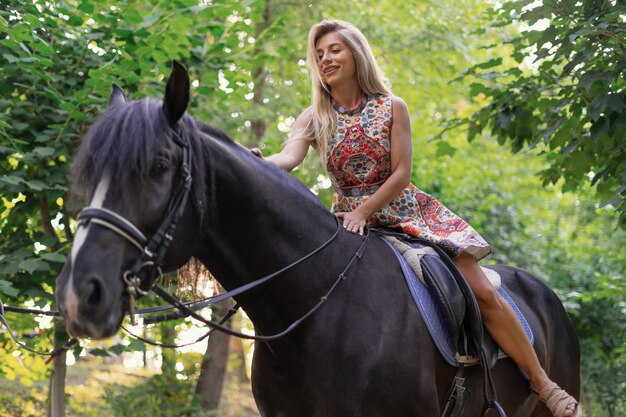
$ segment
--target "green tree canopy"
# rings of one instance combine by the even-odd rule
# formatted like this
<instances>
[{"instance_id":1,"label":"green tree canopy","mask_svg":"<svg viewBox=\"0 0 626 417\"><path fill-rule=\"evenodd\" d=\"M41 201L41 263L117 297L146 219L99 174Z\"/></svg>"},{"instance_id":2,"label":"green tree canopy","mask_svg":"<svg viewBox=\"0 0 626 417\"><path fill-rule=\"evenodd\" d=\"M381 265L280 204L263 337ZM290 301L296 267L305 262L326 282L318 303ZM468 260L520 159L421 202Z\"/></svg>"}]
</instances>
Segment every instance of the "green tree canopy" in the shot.
<instances>
[{"instance_id":1,"label":"green tree canopy","mask_svg":"<svg viewBox=\"0 0 626 417\"><path fill-rule=\"evenodd\" d=\"M489 4L481 0L454 2L380 0L318 1L306 5L288 0L148 1L74 0L52 1L0 0L0 197L0 297L5 303L54 307L53 285L72 238L74 207L70 206L67 177L74 150L87 126L103 111L113 81L123 86L130 99L159 95L172 58L182 61L192 74L192 116L227 131L243 145L262 145L267 153L279 151L292 121L310 102L308 73L304 65L308 27L323 18L338 18L354 22L367 36L394 92L406 100L410 110L414 145L412 182L441 200L476 227L496 249L488 261L518 265L546 279L563 301L578 328L583 350L584 400L595 416L624 412L624 330L624 281L626 232L614 229L613 205L623 211L624 1L600 2L545 1L532 6L530 1L505 2L502 7L488 11ZM45 374L44 362L0 348L0 374L29 383ZM331 189L318 158L312 155L293 173L311 187L326 204L330 201ZM31 317L10 316L12 327L21 332L40 325ZM51 331L31 342L43 349L51 347ZM449 127L464 125L464 129L447 129L434 141L446 119L457 118ZM601 208L592 198L595 194L612 204ZM486 140L466 141L483 132ZM449 83L469 67L465 78Z\"/></svg>"},{"instance_id":2,"label":"green tree canopy","mask_svg":"<svg viewBox=\"0 0 626 417\"><path fill-rule=\"evenodd\" d=\"M520 0L502 3L502 7L489 11L493 22L489 29L479 29L479 34L514 26L521 30L513 30L505 43L510 46L510 58L498 56L471 67L465 74L471 81L471 95L485 105L467 118L455 120L450 126L467 126L469 140L485 130L516 152L527 146L546 155L549 165L540 173L545 185L560 183L565 191L577 190L590 183L603 204L615 207L620 214L620 225L626 229L626 2L603 0L548 0L541 2Z\"/></svg>"}]
</instances>

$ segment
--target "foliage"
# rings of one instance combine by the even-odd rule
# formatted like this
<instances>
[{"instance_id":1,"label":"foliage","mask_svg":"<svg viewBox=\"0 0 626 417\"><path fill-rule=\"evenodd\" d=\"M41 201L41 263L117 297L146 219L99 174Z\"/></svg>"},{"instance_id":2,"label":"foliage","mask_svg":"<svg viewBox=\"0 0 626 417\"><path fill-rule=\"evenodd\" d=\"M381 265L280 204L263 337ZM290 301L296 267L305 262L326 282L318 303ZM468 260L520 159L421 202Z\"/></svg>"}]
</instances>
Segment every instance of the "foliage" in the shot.
<instances>
[{"instance_id":1,"label":"foliage","mask_svg":"<svg viewBox=\"0 0 626 417\"><path fill-rule=\"evenodd\" d=\"M569 191L582 188L589 183L596 186L596 193L603 202L615 206L620 214L620 226L626 229L626 61L626 4L622 1L594 0L553 0L536 3L529 0L504 2L501 8L492 10L493 27L498 28L513 24L520 26L523 30L507 41L512 49L511 55L513 62L500 56L480 63L467 70L465 75L471 79L471 95L488 103L467 118L454 120L453 126L467 125L469 140L488 128L502 145L507 142L514 153L527 146L545 153L550 165L541 172L544 184L555 184L562 178L562 190ZM477 33L484 35L488 29L480 29Z\"/></svg>"},{"instance_id":2,"label":"foliage","mask_svg":"<svg viewBox=\"0 0 626 417\"><path fill-rule=\"evenodd\" d=\"M228 63L228 56L223 53L228 46L238 44L239 28L226 18L240 16L232 22L243 22L247 7L236 1L200 6L195 1L159 2L130 1L115 5L96 1L48 2L12 1L2 7L0 13L0 61L2 65L0 76L0 129L2 136L0 147L0 190L3 205L0 213L0 295L12 304L33 300L38 308L53 303L52 291L54 280L64 261L72 236L71 216L77 205L72 206L67 183L68 167L80 136L105 104L112 80L122 84L130 95L139 90L144 94L156 95L154 85L162 92L161 82L172 58L183 60L190 66L208 66L200 78L203 84L199 92L209 95L219 91L218 71ZM204 107L209 111L223 105L223 96ZM41 350L50 347L49 338L36 338ZM0 364L0 373L9 369Z\"/></svg>"},{"instance_id":3,"label":"foliage","mask_svg":"<svg viewBox=\"0 0 626 417\"><path fill-rule=\"evenodd\" d=\"M0 197L0 296L7 304L52 305L53 281L68 250L76 207L68 193L67 174L76 145L90 122L103 110L113 80L122 86L132 100L145 96L160 97L171 58L181 60L190 70L193 82L191 115L225 130L243 144L264 146L266 154L279 151L294 117L309 103L309 86L304 63L308 26L324 17L349 19L365 32L394 91L408 102L414 134L413 183L446 203L483 233L495 250L489 261L520 265L547 280L564 302L581 336L583 354L584 400L597 416L611 408L615 416L625 411L624 381L609 369L624 370L624 280L626 233L614 229L610 207L600 207L591 200L595 193L608 200L621 186L619 174L623 156L622 108L616 109L615 95L623 97L623 50L617 47L595 54L601 47L619 44L605 33L622 34L609 10L612 3L595 2L601 6L595 18L580 8L567 17L557 8L569 7L570 1L544 1L541 7L520 11L527 2L512 1L485 15L489 2L465 0L448 5L430 0L411 2L354 0L350 2L318 1L304 8L297 2L275 0L161 1L56 0L52 1L0 0ZM176 362L186 364L176 374L188 384L176 381L168 388L159 377L134 388L108 394L121 410L131 405L149 413L158 405L157 393L178 393L188 399L198 360L179 356ZM0 371L27 385L43 377L46 369L34 358L36 373L24 367L29 356L13 354L6 335L0 333ZM318 158L313 154L294 172L328 205L332 191ZM49 325L24 316L9 315L10 322L21 335L41 326L45 331L29 343L50 348ZM471 138L490 127L497 141L465 141L467 130L444 130L439 141L432 141L449 117L465 122ZM511 10L514 18L532 25L534 20L548 15L551 25L519 33L508 24ZM143 348L142 344L123 339L121 343L95 352L100 355ZM534 44L538 61L532 65L523 60ZM469 66L466 77L453 84L448 82ZM595 190L590 189L589 171L596 173ZM563 195L552 183L572 191ZM485 19L492 19L499 27L489 28ZM502 145L519 151L512 156ZM543 171L543 182L533 173ZM535 156L537 148L548 158ZM568 59L581 61L569 66Z\"/></svg>"},{"instance_id":4,"label":"foliage","mask_svg":"<svg viewBox=\"0 0 626 417\"><path fill-rule=\"evenodd\" d=\"M199 400L196 396L191 385L185 381L170 378L164 375L155 375L144 383L125 390L121 393L114 394L109 387L106 392L106 398L112 409L115 416L160 417L180 416L199 417L215 415L202 409Z\"/></svg>"},{"instance_id":5,"label":"foliage","mask_svg":"<svg viewBox=\"0 0 626 417\"><path fill-rule=\"evenodd\" d=\"M25 386L0 377L0 417L46 417L46 382L37 382L31 386ZM73 400L69 402L67 410L67 416L78 417L96 417L104 415L109 415L110 409L98 395L100 394L99 385L94 385L89 381L88 386L71 384L67 387L67 391Z\"/></svg>"}]
</instances>

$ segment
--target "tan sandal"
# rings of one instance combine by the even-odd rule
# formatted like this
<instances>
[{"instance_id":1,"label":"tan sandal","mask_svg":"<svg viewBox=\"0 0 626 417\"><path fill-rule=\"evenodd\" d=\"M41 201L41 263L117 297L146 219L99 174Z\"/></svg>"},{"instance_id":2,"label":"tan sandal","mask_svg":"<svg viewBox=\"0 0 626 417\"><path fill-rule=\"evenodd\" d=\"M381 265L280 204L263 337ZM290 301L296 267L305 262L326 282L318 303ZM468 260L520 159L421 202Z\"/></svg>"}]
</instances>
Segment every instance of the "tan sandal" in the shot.
<instances>
[{"instance_id":1,"label":"tan sandal","mask_svg":"<svg viewBox=\"0 0 626 417\"><path fill-rule=\"evenodd\" d=\"M555 383L551 382L545 386L538 392L534 391L539 397L542 402L544 402L554 417L564 417L566 410L572 410L573 414L567 417L582 417L582 412L577 401L570 395ZM571 407L572 403L575 407Z\"/></svg>"}]
</instances>

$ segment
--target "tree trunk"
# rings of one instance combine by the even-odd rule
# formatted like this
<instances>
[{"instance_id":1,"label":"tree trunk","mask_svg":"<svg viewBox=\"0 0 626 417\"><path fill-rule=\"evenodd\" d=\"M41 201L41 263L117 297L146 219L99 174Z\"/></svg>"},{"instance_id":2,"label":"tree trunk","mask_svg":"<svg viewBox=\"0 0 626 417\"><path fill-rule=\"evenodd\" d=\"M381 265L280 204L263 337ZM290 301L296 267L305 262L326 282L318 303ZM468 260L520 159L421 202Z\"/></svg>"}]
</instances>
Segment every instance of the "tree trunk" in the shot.
<instances>
[{"instance_id":1,"label":"tree trunk","mask_svg":"<svg viewBox=\"0 0 626 417\"><path fill-rule=\"evenodd\" d=\"M52 373L50 378L49 389L48 417L65 417L65 389L66 367L66 352L64 351L56 357L53 362ZM61 320L54 320L54 348L57 349L62 346L67 336L65 329L65 323Z\"/></svg>"},{"instance_id":2,"label":"tree trunk","mask_svg":"<svg viewBox=\"0 0 626 417\"><path fill-rule=\"evenodd\" d=\"M259 108L265 104L263 104L264 94L264 89L267 78L267 72L264 65L262 63L252 70L254 87L253 90L253 101L256 107ZM255 146L260 146L267 127L267 121L262 118L252 118L251 123L251 129ZM264 31L271 25L271 0L266 0L263 12L263 21L256 25L255 30L255 38L259 38ZM262 53L256 43L254 55Z\"/></svg>"},{"instance_id":3,"label":"tree trunk","mask_svg":"<svg viewBox=\"0 0 626 417\"><path fill-rule=\"evenodd\" d=\"M235 337L231 337L230 340L230 355L229 355L231 362L234 366L230 367L229 375L235 377L238 383L242 382L247 383L249 382L249 378L247 374L246 361L244 346L241 338ZM231 328L236 331L241 332L241 312L239 312L231 319L232 324Z\"/></svg>"},{"instance_id":4,"label":"tree trunk","mask_svg":"<svg viewBox=\"0 0 626 417\"><path fill-rule=\"evenodd\" d=\"M161 366L161 373L175 379L176 369L176 350L169 348L161 348L162 365ZM175 325L170 322L164 322L160 324L160 329L161 343L168 344L175 344L176 332Z\"/></svg>"},{"instance_id":5,"label":"tree trunk","mask_svg":"<svg viewBox=\"0 0 626 417\"><path fill-rule=\"evenodd\" d=\"M208 341L207 349L202 361L200 374L196 388L196 392L201 398L201 405L207 410L215 410L219 407L219 403L225 378L229 351L229 342L230 336L216 330L210 337ZM227 300L216 305L214 317L222 317L232 304L232 301ZM230 324L226 323L227 327Z\"/></svg>"}]
</instances>

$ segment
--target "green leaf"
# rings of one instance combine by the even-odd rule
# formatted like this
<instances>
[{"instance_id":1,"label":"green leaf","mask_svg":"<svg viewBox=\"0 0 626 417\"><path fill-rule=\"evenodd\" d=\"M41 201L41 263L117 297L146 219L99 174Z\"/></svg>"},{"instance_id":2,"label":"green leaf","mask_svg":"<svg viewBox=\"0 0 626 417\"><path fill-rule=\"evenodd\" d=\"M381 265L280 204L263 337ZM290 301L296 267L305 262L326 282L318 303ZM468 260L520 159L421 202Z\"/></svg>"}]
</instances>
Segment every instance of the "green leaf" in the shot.
<instances>
[{"instance_id":1,"label":"green leaf","mask_svg":"<svg viewBox=\"0 0 626 417\"><path fill-rule=\"evenodd\" d=\"M90 15L91 14L94 12L94 6L87 0L83 0L81 4L78 6L78 10Z\"/></svg>"},{"instance_id":2,"label":"green leaf","mask_svg":"<svg viewBox=\"0 0 626 417\"><path fill-rule=\"evenodd\" d=\"M31 189L35 191L41 191L47 188L47 184L42 181L38 180L32 180L28 181L25 181L26 185Z\"/></svg>"},{"instance_id":3,"label":"green leaf","mask_svg":"<svg viewBox=\"0 0 626 417\"><path fill-rule=\"evenodd\" d=\"M19 263L18 268L26 271L31 274L36 271L50 271L50 267L48 263L44 261L38 259L30 258L23 261Z\"/></svg>"},{"instance_id":4,"label":"green leaf","mask_svg":"<svg viewBox=\"0 0 626 417\"><path fill-rule=\"evenodd\" d=\"M138 351L143 351L147 348L146 347L145 343L137 339L131 339L129 345L125 347L125 351L129 352Z\"/></svg>"},{"instance_id":5,"label":"green leaf","mask_svg":"<svg viewBox=\"0 0 626 417\"><path fill-rule=\"evenodd\" d=\"M89 354L90 354L97 357L107 357L111 356L107 350L99 348L97 348L95 349L89 350Z\"/></svg>"},{"instance_id":6,"label":"green leaf","mask_svg":"<svg viewBox=\"0 0 626 417\"><path fill-rule=\"evenodd\" d=\"M109 347L108 350L108 351L113 353L117 355L119 355L126 351L126 347L123 345L119 344Z\"/></svg>"},{"instance_id":7,"label":"green leaf","mask_svg":"<svg viewBox=\"0 0 626 417\"><path fill-rule=\"evenodd\" d=\"M613 77L611 73L603 71L589 71L584 74L580 79L580 83L584 86L588 93L592 93L593 87L596 82L600 82L602 86L606 86L606 83L610 81ZM605 87L601 89L605 91Z\"/></svg>"},{"instance_id":8,"label":"green leaf","mask_svg":"<svg viewBox=\"0 0 626 417\"><path fill-rule=\"evenodd\" d=\"M66 256L58 253L45 253L40 255L41 258L48 261L53 262L61 263L65 263L67 259Z\"/></svg>"},{"instance_id":9,"label":"green leaf","mask_svg":"<svg viewBox=\"0 0 626 417\"><path fill-rule=\"evenodd\" d=\"M11 297L17 297L19 293L19 291L13 287L12 288L12 284L8 281L2 280L0 280L0 293L4 294Z\"/></svg>"},{"instance_id":10,"label":"green leaf","mask_svg":"<svg viewBox=\"0 0 626 417\"><path fill-rule=\"evenodd\" d=\"M16 57L10 54L2 54L3 58L7 60L9 63L13 63L18 62L19 59Z\"/></svg>"},{"instance_id":11,"label":"green leaf","mask_svg":"<svg viewBox=\"0 0 626 417\"><path fill-rule=\"evenodd\" d=\"M32 53L30 49L22 42L19 43L20 48L24 51L29 55L32 55Z\"/></svg>"},{"instance_id":12,"label":"green leaf","mask_svg":"<svg viewBox=\"0 0 626 417\"><path fill-rule=\"evenodd\" d=\"M473 97L477 96L482 93L483 94L488 97L492 95L492 93L490 89L483 84L479 83L472 83L470 86L470 95Z\"/></svg>"},{"instance_id":13,"label":"green leaf","mask_svg":"<svg viewBox=\"0 0 626 417\"><path fill-rule=\"evenodd\" d=\"M497 57L499 58L489 59L491 60L476 65L475 67L477 68L486 69L495 67L501 65L503 61L502 57Z\"/></svg>"},{"instance_id":14,"label":"green leaf","mask_svg":"<svg viewBox=\"0 0 626 417\"><path fill-rule=\"evenodd\" d=\"M624 113L626 106L626 94L622 93L612 93L607 96L606 108L610 108L615 112L619 114Z\"/></svg>"},{"instance_id":15,"label":"green leaf","mask_svg":"<svg viewBox=\"0 0 626 417\"><path fill-rule=\"evenodd\" d=\"M48 57L55 55L55 50L51 47L45 42L41 39L40 38L32 45L36 52L37 52L41 55Z\"/></svg>"},{"instance_id":16,"label":"green leaf","mask_svg":"<svg viewBox=\"0 0 626 417\"><path fill-rule=\"evenodd\" d=\"M52 156L55 152L55 148L45 147L38 147L33 150L33 153L37 154L38 156L43 158Z\"/></svg>"},{"instance_id":17,"label":"green leaf","mask_svg":"<svg viewBox=\"0 0 626 417\"><path fill-rule=\"evenodd\" d=\"M437 149L436 154L438 157L443 156L452 156L456 153L457 149L449 144L448 142L444 141L438 141L437 144Z\"/></svg>"},{"instance_id":18,"label":"green leaf","mask_svg":"<svg viewBox=\"0 0 626 417\"><path fill-rule=\"evenodd\" d=\"M547 6L542 5L537 7L536 7L525 12L521 14L520 19L526 21L528 25L532 26L533 24L542 19L551 17L551 11Z\"/></svg>"},{"instance_id":19,"label":"green leaf","mask_svg":"<svg viewBox=\"0 0 626 417\"><path fill-rule=\"evenodd\" d=\"M143 19L142 15L139 11L135 9L129 8L124 12L123 17L125 20L131 23L138 24L142 23L144 19Z\"/></svg>"},{"instance_id":20,"label":"green leaf","mask_svg":"<svg viewBox=\"0 0 626 417\"><path fill-rule=\"evenodd\" d=\"M32 15L27 13L27 14L22 15L22 19L26 22L30 23L33 26L37 28L38 27L40 27L42 23L37 16Z\"/></svg>"},{"instance_id":21,"label":"green leaf","mask_svg":"<svg viewBox=\"0 0 626 417\"><path fill-rule=\"evenodd\" d=\"M71 15L69 21L68 21L71 25L76 26L81 26L84 22L83 18L82 18L79 16L75 15Z\"/></svg>"},{"instance_id":22,"label":"green leaf","mask_svg":"<svg viewBox=\"0 0 626 417\"><path fill-rule=\"evenodd\" d=\"M142 22L140 26L142 28L146 28L150 27L154 24L160 20L161 14L159 13L155 13L155 14L148 16L144 17Z\"/></svg>"},{"instance_id":23,"label":"green leaf","mask_svg":"<svg viewBox=\"0 0 626 417\"><path fill-rule=\"evenodd\" d=\"M0 176L0 181L4 182L11 185L19 185L23 183L24 183L24 179L18 176L12 175L5 175L1 177Z\"/></svg>"},{"instance_id":24,"label":"green leaf","mask_svg":"<svg viewBox=\"0 0 626 417\"><path fill-rule=\"evenodd\" d=\"M597 121L605 111L609 100L608 96L604 95L595 98L589 106L589 114L594 121Z\"/></svg>"}]
</instances>

